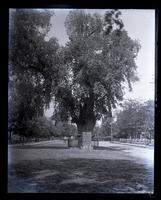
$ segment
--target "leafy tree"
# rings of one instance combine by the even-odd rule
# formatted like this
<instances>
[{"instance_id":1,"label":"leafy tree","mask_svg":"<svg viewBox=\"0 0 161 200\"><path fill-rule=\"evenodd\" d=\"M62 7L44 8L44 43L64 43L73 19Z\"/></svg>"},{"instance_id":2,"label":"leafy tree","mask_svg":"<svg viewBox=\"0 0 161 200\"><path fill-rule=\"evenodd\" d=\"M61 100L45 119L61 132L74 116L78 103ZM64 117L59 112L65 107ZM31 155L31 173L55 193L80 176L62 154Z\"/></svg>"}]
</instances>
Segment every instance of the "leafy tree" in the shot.
<instances>
[{"instance_id":1,"label":"leafy tree","mask_svg":"<svg viewBox=\"0 0 161 200\"><path fill-rule=\"evenodd\" d=\"M111 124L112 120L111 116L110 118L105 116L102 118L102 122L100 126L97 126L97 124L94 128L93 133L93 137L96 138L100 138L104 139L102 138L106 139L110 137L108 136L111 136Z\"/></svg>"},{"instance_id":2,"label":"leafy tree","mask_svg":"<svg viewBox=\"0 0 161 200\"><path fill-rule=\"evenodd\" d=\"M38 116L42 116L46 105L46 108L49 104L51 96L51 87L56 84L57 70L58 72L57 64L59 60L58 56L58 52L59 46L56 38L52 38L48 41L44 39L46 35L50 29L50 19L53 14L52 12L33 9L11 9L10 12L9 41L9 115L9 130L21 134L25 134L26 125L26 121Z\"/></svg>"},{"instance_id":3,"label":"leafy tree","mask_svg":"<svg viewBox=\"0 0 161 200\"><path fill-rule=\"evenodd\" d=\"M82 10L77 10L71 11L67 17L65 24L70 42L64 47L60 47L57 40L54 37L49 40L45 40L46 35L50 29L50 18L54 14L48 11L21 9L15 9L10 16L9 62L9 78L10 82L9 87L9 92L10 96L9 101L10 107L9 111L10 121L17 123L16 127L23 127L18 131L22 134L25 134L26 121L42 115L45 107L48 107L52 96L54 96L55 102L55 114L62 120L66 122L71 115L73 122L77 124L79 136L84 131L92 131L98 118L99 119L104 115L112 116L112 108L117 106L118 101L123 100L123 83L127 82L131 90L131 83L137 80L135 59L140 48L138 42L130 38L124 28L123 22L120 17L121 13L117 10L107 11L103 18L97 14L91 15L86 13ZM8 125L12 127L12 123Z\"/></svg>"},{"instance_id":4,"label":"leafy tree","mask_svg":"<svg viewBox=\"0 0 161 200\"><path fill-rule=\"evenodd\" d=\"M154 102L153 100L149 100L145 102L145 108L144 106L145 112L145 116L146 120L145 123L145 127L144 131L147 137L147 138L152 139L154 139Z\"/></svg>"},{"instance_id":5,"label":"leafy tree","mask_svg":"<svg viewBox=\"0 0 161 200\"><path fill-rule=\"evenodd\" d=\"M31 120L28 120L26 124L27 124L26 127L27 127L26 132L27 137L45 138L47 138L53 136L55 131L53 123L50 119L47 119L47 118L43 116L44 117L38 117Z\"/></svg>"},{"instance_id":6,"label":"leafy tree","mask_svg":"<svg viewBox=\"0 0 161 200\"><path fill-rule=\"evenodd\" d=\"M48 11L41 11L33 9L32 10L28 9L19 9L11 11L10 30L10 40L9 44L10 44L9 50L10 56L10 70L14 75L16 74L18 80L26 80L27 82L31 82L35 86L40 85L44 87L41 93L44 93L46 106L50 101L52 83L52 79L56 81L56 78L51 77L52 75L57 77L57 64L59 60L58 57L58 50L59 46L56 38L52 38L48 41L44 40L46 35L50 29L50 19L53 14Z\"/></svg>"},{"instance_id":7,"label":"leafy tree","mask_svg":"<svg viewBox=\"0 0 161 200\"><path fill-rule=\"evenodd\" d=\"M142 132L143 133L144 132L146 137L153 137L154 125L154 103L152 100L142 103L132 100L128 100L130 101L126 101L123 106L123 110L118 113L117 116L117 120L115 126L117 134L116 135L120 137L128 138L130 137L135 138L139 138Z\"/></svg>"},{"instance_id":8,"label":"leafy tree","mask_svg":"<svg viewBox=\"0 0 161 200\"><path fill-rule=\"evenodd\" d=\"M124 137L126 138L130 137L135 138L135 137L137 138L138 122L139 123L141 122L142 125L144 119L143 115L144 113L139 111L141 111L141 104L139 102L132 100L128 100L130 101L126 101L123 105L123 111L122 111L117 114L117 126L119 134L120 137Z\"/></svg>"},{"instance_id":9,"label":"leafy tree","mask_svg":"<svg viewBox=\"0 0 161 200\"><path fill-rule=\"evenodd\" d=\"M55 127L56 129L56 136L61 137L67 136L65 137L75 136L77 131L76 132L76 128L73 124L69 124L66 122L59 121Z\"/></svg>"},{"instance_id":10,"label":"leafy tree","mask_svg":"<svg viewBox=\"0 0 161 200\"><path fill-rule=\"evenodd\" d=\"M56 108L58 112L64 115L64 118L72 117L72 122L76 123L77 125L80 138L83 131L93 131L97 119L100 119L104 115L112 116L112 108L117 106L118 101L123 100L123 83L127 82L131 91L131 83L137 80L135 59L140 48L139 44L136 40L132 40L124 28L123 22L120 17L120 11L116 10L107 11L103 19L99 14L90 15L83 10L72 10L66 18L65 24L68 36L70 41L67 44L61 51L63 64L63 76L59 80L59 86L55 94Z\"/></svg>"}]
</instances>

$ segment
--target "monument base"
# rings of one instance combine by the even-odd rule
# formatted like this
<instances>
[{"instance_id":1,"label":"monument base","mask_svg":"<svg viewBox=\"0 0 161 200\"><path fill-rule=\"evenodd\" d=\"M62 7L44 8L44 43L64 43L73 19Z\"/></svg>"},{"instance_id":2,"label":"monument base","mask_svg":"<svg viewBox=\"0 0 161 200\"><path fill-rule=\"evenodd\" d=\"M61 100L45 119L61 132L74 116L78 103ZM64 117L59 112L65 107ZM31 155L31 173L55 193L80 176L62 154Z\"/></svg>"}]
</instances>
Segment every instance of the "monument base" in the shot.
<instances>
[{"instance_id":1,"label":"monument base","mask_svg":"<svg viewBox=\"0 0 161 200\"><path fill-rule=\"evenodd\" d=\"M82 135L82 140L81 149L89 150L93 149L92 142L92 133L90 132L83 132Z\"/></svg>"}]
</instances>

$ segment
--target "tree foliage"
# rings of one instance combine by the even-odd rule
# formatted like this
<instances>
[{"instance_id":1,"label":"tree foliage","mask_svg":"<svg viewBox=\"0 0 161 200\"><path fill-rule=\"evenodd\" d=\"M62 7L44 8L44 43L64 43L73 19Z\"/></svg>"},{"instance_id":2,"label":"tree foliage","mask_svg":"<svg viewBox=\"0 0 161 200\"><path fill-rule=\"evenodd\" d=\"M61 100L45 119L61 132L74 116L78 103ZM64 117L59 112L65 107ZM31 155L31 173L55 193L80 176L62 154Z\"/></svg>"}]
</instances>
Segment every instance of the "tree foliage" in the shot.
<instances>
[{"instance_id":1,"label":"tree foliage","mask_svg":"<svg viewBox=\"0 0 161 200\"><path fill-rule=\"evenodd\" d=\"M52 38L48 41L44 39L46 35L50 29L50 19L53 13L45 10L45 11L33 9L12 9L10 12L9 41L9 115L9 129L19 132L24 135L26 125L26 121L38 116L42 116L44 112L44 108L49 105L51 96L51 89L56 83L57 71L58 69L56 65L59 62L58 53L59 46L56 38ZM22 126L24 130L18 130Z\"/></svg>"},{"instance_id":2,"label":"tree foliage","mask_svg":"<svg viewBox=\"0 0 161 200\"><path fill-rule=\"evenodd\" d=\"M50 120L45 117L39 117L35 118L31 120L27 120L26 125L27 129L26 130L26 136L29 137L44 138L49 137L53 135L54 126L51 120Z\"/></svg>"},{"instance_id":3,"label":"tree foliage","mask_svg":"<svg viewBox=\"0 0 161 200\"><path fill-rule=\"evenodd\" d=\"M67 44L63 49L63 53L62 60L64 60L64 71L66 74L60 82L58 90L55 96L58 103L57 108L60 112L62 111L68 118L69 114L72 118L72 121L76 123L78 127L84 127L83 130L92 130L97 119L99 119L103 115L111 115L111 111L112 107L116 107L118 101L123 100L123 83L127 82L131 90L131 83L137 80L135 59L140 48L140 44L136 40L132 40L128 35L120 18L121 13L117 10L107 11L103 19L99 14L90 15L83 10L72 10L66 18L65 24L68 36L70 41Z\"/></svg>"},{"instance_id":4,"label":"tree foliage","mask_svg":"<svg viewBox=\"0 0 161 200\"><path fill-rule=\"evenodd\" d=\"M139 138L142 133L145 133L145 137L154 137L154 101L150 100L143 103L137 102L139 101L130 100L128 101L126 101L123 106L123 110L118 113L117 116L117 120L115 126L115 130L116 130L115 134L119 137L123 137L128 138L130 137L135 138Z\"/></svg>"},{"instance_id":5,"label":"tree foliage","mask_svg":"<svg viewBox=\"0 0 161 200\"><path fill-rule=\"evenodd\" d=\"M77 133L76 126L72 124L70 124L66 122L59 121L54 128L54 132L53 135L60 138L65 137L76 136Z\"/></svg>"},{"instance_id":6,"label":"tree foliage","mask_svg":"<svg viewBox=\"0 0 161 200\"><path fill-rule=\"evenodd\" d=\"M22 127L21 134L25 133L26 125L27 120L31 120L36 117L43 115L45 107L48 107L52 97L54 97L54 115L62 121L67 121L70 116L73 122L77 124L78 132L81 133L84 131L92 131L97 119L99 119L104 115L111 117L112 113L112 108L116 107L118 102L123 100L123 84L127 82L131 91L131 83L137 80L136 71L137 67L135 61L141 45L135 40L131 39L125 29L121 17L121 12L117 10L111 10L106 12L103 18L97 13L92 15L87 13L83 10L72 10L67 17L65 23L66 30L69 37L69 41L65 47L60 46L56 38L45 39L51 27L50 20L53 12L45 10L27 9L14 9L10 14L9 47L9 122L9 127Z\"/></svg>"},{"instance_id":7,"label":"tree foliage","mask_svg":"<svg viewBox=\"0 0 161 200\"><path fill-rule=\"evenodd\" d=\"M10 56L10 73L16 76L19 81L24 80L24 81L32 83L34 87L42 87L41 92L44 96L46 105L48 105L50 101L52 82L56 81L56 75L57 65L59 60L58 55L58 50L59 46L56 38L52 38L48 41L44 40L46 35L50 29L50 19L53 14L48 11L44 11L23 9L11 11L10 30L10 40L9 44L10 44L9 48Z\"/></svg>"}]
</instances>

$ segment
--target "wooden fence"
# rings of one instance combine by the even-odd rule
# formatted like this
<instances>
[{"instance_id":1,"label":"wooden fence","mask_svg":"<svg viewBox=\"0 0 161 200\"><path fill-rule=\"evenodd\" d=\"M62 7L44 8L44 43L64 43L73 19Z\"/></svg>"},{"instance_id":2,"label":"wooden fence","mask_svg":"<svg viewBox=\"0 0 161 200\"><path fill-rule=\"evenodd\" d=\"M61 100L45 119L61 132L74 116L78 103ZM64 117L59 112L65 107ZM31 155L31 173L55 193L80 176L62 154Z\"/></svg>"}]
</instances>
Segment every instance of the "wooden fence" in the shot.
<instances>
[{"instance_id":1,"label":"wooden fence","mask_svg":"<svg viewBox=\"0 0 161 200\"><path fill-rule=\"evenodd\" d=\"M126 143L141 144L150 145L154 146L154 139L150 139L144 138L140 139L136 138L138 139L130 139L120 138L116 139L116 138L112 140L114 141L118 141L119 142Z\"/></svg>"}]
</instances>

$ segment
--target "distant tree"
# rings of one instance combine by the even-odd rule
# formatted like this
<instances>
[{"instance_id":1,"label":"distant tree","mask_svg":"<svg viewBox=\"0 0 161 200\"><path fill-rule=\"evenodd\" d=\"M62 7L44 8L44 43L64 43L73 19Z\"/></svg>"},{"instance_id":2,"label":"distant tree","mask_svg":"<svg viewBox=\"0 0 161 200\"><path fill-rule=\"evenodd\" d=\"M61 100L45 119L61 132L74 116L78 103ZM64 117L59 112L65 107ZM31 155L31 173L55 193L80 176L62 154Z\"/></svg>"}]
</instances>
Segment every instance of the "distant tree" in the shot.
<instances>
[{"instance_id":1,"label":"distant tree","mask_svg":"<svg viewBox=\"0 0 161 200\"><path fill-rule=\"evenodd\" d=\"M140 48L139 44L136 40L132 40L128 35L124 28L123 22L120 18L120 11L116 10L107 11L103 19L97 14L91 15L82 10L75 10L70 12L66 19L65 24L68 36L70 41L67 43L66 47L62 48L61 57L63 62L62 79L59 79L59 86L55 94L56 108L65 118L72 117L72 122L77 124L77 126L80 139L83 131L93 131L97 119L100 119L102 115L107 115L112 116L112 107L116 107L118 101L123 100L123 82L128 82L130 91L132 88L131 83L137 80L135 59Z\"/></svg>"},{"instance_id":2,"label":"distant tree","mask_svg":"<svg viewBox=\"0 0 161 200\"><path fill-rule=\"evenodd\" d=\"M101 131L101 127L97 126L95 126L93 130L93 135L92 135L94 139L97 139L99 136Z\"/></svg>"},{"instance_id":3,"label":"distant tree","mask_svg":"<svg viewBox=\"0 0 161 200\"><path fill-rule=\"evenodd\" d=\"M154 139L154 102L153 100L149 100L145 102L145 106L144 108L146 113L145 116L146 120L145 123L145 127L144 131L147 137L147 138L152 139Z\"/></svg>"},{"instance_id":4,"label":"distant tree","mask_svg":"<svg viewBox=\"0 0 161 200\"><path fill-rule=\"evenodd\" d=\"M112 117L104 116L102 120L101 131L102 138L103 137L111 136L112 126L113 118Z\"/></svg>"},{"instance_id":5,"label":"distant tree","mask_svg":"<svg viewBox=\"0 0 161 200\"><path fill-rule=\"evenodd\" d=\"M77 133L76 126L72 124L70 124L66 122L59 121L56 125L55 128L55 136L60 137L66 137L64 136L68 137L73 136L75 137Z\"/></svg>"},{"instance_id":6,"label":"distant tree","mask_svg":"<svg viewBox=\"0 0 161 200\"><path fill-rule=\"evenodd\" d=\"M54 126L52 120L49 119L43 116L44 117L38 117L31 120L28 120L26 123L26 135L27 137L44 138L51 138L49 137L54 136L55 132Z\"/></svg>"},{"instance_id":7,"label":"distant tree","mask_svg":"<svg viewBox=\"0 0 161 200\"><path fill-rule=\"evenodd\" d=\"M146 138L150 134L149 130L151 130L151 137L154 130L154 101L151 100L143 103L133 100L128 100L130 101L126 101L123 105L123 110L118 113L117 116L117 120L115 124L116 127L115 127L117 134L117 136L127 138L131 137L134 138L139 138L142 133L145 133Z\"/></svg>"}]
</instances>

